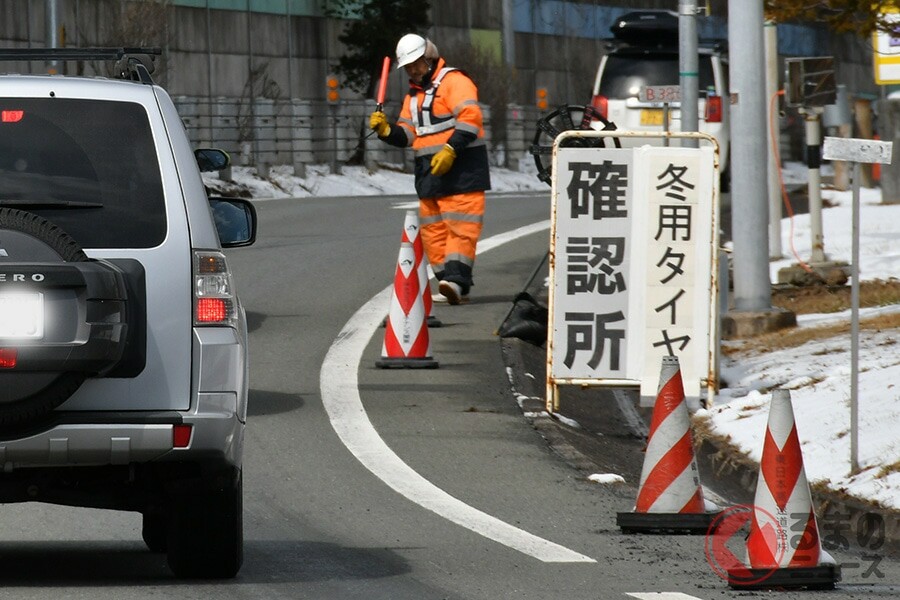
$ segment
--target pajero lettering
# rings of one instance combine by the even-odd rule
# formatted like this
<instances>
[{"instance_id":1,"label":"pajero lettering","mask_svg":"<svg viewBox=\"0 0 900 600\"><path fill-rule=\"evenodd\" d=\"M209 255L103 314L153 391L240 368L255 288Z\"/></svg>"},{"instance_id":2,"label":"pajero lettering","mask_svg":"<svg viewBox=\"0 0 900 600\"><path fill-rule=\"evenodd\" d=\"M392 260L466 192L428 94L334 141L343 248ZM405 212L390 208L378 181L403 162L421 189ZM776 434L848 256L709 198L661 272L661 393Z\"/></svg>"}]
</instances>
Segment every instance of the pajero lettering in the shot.
<instances>
[{"instance_id":1,"label":"pajero lettering","mask_svg":"<svg viewBox=\"0 0 900 600\"><path fill-rule=\"evenodd\" d=\"M40 273L25 274L21 273L0 273L0 283L7 282L24 282L28 281L35 282L41 282L45 280L44 274Z\"/></svg>"}]
</instances>

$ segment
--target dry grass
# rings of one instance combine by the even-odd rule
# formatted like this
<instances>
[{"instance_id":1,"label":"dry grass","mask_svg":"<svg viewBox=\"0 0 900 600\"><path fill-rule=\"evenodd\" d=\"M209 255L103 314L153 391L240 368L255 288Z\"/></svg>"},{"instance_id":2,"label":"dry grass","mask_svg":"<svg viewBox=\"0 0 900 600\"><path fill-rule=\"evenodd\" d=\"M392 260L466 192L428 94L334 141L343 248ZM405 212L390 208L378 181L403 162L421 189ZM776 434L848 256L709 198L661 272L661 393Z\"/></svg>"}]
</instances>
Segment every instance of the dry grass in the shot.
<instances>
[{"instance_id":1,"label":"dry grass","mask_svg":"<svg viewBox=\"0 0 900 600\"><path fill-rule=\"evenodd\" d=\"M803 287L790 286L773 288L772 306L790 310L798 315L837 312L850 308L850 286L838 287L820 285ZM722 350L725 355L739 352L776 350L799 346L808 342L849 335L850 326L849 322L817 327L798 328L773 332L723 346ZM885 281L877 280L860 284L860 306L864 308L900 304L900 279ZM881 331L900 328L900 312L861 320L860 330ZM830 350L824 349L819 354L826 354ZM889 340L885 345L892 345L895 341Z\"/></svg>"},{"instance_id":2,"label":"dry grass","mask_svg":"<svg viewBox=\"0 0 900 600\"><path fill-rule=\"evenodd\" d=\"M891 464L885 465L880 468L876 477L879 478L884 478L894 473L900 472L900 460Z\"/></svg>"},{"instance_id":3,"label":"dry grass","mask_svg":"<svg viewBox=\"0 0 900 600\"><path fill-rule=\"evenodd\" d=\"M772 293L772 303L774 307L782 308L798 314L809 314L838 312L850 308L850 286L837 286L814 285L810 286L774 286ZM886 281L882 280L865 281L860 284L860 307L883 306L900 303L900 280L891 279Z\"/></svg>"}]
</instances>

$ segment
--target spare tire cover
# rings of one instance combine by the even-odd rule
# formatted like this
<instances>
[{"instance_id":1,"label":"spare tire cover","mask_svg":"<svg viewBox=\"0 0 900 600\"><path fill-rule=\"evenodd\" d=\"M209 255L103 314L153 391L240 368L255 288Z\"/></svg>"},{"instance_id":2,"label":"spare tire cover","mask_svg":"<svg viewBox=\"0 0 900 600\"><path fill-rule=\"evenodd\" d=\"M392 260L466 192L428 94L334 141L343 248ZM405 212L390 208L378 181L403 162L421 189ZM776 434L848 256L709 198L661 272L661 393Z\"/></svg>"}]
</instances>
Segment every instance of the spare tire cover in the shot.
<instances>
[{"instance_id":1,"label":"spare tire cover","mask_svg":"<svg viewBox=\"0 0 900 600\"><path fill-rule=\"evenodd\" d=\"M0 272L13 271L15 263L59 263L88 261L87 257L75 240L60 228L41 216L21 210L0 208ZM44 371L18 372L13 369L0 368L0 430L6 431L27 425L46 416L74 393L86 378L86 373ZM15 347L17 341L0 338L0 348ZM7 282L0 281L0 293L12 290L9 284L10 274L6 276Z\"/></svg>"}]
</instances>

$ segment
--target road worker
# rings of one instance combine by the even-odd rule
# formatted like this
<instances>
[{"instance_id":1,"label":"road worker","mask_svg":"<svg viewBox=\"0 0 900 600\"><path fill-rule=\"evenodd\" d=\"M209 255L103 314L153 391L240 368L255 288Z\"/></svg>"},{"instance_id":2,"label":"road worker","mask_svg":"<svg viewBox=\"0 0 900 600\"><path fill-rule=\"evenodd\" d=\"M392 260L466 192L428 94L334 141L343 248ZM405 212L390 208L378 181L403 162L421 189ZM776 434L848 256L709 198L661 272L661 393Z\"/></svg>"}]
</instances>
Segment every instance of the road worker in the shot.
<instances>
[{"instance_id":1,"label":"road worker","mask_svg":"<svg viewBox=\"0 0 900 600\"><path fill-rule=\"evenodd\" d=\"M473 282L472 274L477 242L481 232L484 212L485 190L490 189L489 167L477 87L463 71L447 66L434 43L417 34L406 34L399 40L396 50L398 68L403 67L410 79L410 90L403 103L398 121L391 124L383 111L372 112L369 125L384 142L399 147L412 146L415 152L415 188L420 201L419 214L424 249L437 279L440 293L451 305L466 302Z\"/></svg>"}]
</instances>

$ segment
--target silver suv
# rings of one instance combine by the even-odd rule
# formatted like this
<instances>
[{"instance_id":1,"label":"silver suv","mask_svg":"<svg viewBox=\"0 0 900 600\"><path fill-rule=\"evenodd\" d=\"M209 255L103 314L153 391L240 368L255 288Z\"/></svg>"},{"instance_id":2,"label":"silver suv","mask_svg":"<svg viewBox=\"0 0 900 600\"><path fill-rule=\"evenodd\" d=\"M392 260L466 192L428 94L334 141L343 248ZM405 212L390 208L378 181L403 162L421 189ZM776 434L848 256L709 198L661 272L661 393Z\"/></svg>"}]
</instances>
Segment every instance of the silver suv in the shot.
<instances>
[{"instance_id":1,"label":"silver suv","mask_svg":"<svg viewBox=\"0 0 900 600\"><path fill-rule=\"evenodd\" d=\"M620 130L657 132L681 130L680 100L669 101L665 98L640 98L640 90L648 88L661 93L668 89L677 90L679 83L678 15L672 11L660 10L646 10L623 14L610 28L616 38L607 42L606 51L599 63L592 91L591 105L604 117ZM729 154L729 114L728 67L724 41L701 42L698 49L698 104L699 130L716 138L720 148L720 171L727 174ZM630 140L623 138L622 145L653 143L645 139L638 138ZM664 109L667 102L670 108L666 126Z\"/></svg>"},{"instance_id":2,"label":"silver suv","mask_svg":"<svg viewBox=\"0 0 900 600\"><path fill-rule=\"evenodd\" d=\"M234 577L242 563L242 452L248 393L247 332L245 318L222 248L253 243L257 218L249 201L207 197L199 171L225 168L229 157L216 149L192 151L180 119L168 94L150 79L156 49L114 49L0 49L1 61L56 60L116 60L115 78L96 78L38 75L0 75L0 503L33 501L141 512L143 516L143 538L152 552L166 552L171 570L183 577Z\"/></svg>"}]
</instances>

